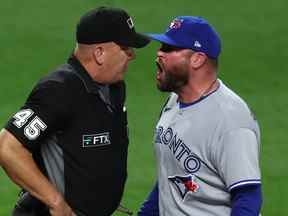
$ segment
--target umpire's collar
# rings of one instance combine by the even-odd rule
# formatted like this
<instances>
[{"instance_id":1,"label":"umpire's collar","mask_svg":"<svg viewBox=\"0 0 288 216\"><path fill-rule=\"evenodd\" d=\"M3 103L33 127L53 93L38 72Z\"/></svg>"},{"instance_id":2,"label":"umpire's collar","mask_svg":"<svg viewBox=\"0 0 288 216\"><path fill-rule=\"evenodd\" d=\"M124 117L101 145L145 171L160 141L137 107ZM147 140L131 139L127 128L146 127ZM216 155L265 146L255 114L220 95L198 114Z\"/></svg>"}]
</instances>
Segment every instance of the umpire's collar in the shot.
<instances>
[{"instance_id":1,"label":"umpire's collar","mask_svg":"<svg viewBox=\"0 0 288 216\"><path fill-rule=\"evenodd\" d=\"M94 81L87 71L76 57L72 54L69 58L68 60L68 64L69 64L73 67L76 74L81 80L83 83L88 93L92 93L100 95L99 96L106 105L109 110L109 111L113 112L113 110L114 106L112 104L110 99L109 86L106 86ZM106 88L106 92L105 90Z\"/></svg>"},{"instance_id":2,"label":"umpire's collar","mask_svg":"<svg viewBox=\"0 0 288 216\"><path fill-rule=\"evenodd\" d=\"M68 62L75 70L75 71L79 77L82 81L85 86L85 87L89 93L98 93L100 88L101 84L94 81L87 71L82 65L78 59L77 59L73 54L69 57Z\"/></svg>"}]
</instances>

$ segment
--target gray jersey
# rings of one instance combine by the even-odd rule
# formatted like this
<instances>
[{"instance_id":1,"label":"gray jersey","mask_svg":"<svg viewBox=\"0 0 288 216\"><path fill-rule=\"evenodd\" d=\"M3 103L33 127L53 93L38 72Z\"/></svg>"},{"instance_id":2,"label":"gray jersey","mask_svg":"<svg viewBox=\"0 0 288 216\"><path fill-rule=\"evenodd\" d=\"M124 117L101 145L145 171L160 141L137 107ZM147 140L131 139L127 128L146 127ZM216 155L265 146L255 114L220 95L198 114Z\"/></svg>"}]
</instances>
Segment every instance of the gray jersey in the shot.
<instances>
[{"instance_id":1,"label":"gray jersey","mask_svg":"<svg viewBox=\"0 0 288 216\"><path fill-rule=\"evenodd\" d=\"M231 212L230 190L234 188L248 184L260 184L259 153L260 141L258 124L244 101L219 80L220 84L219 88L207 97L185 108L179 108L179 104L177 101L178 96L172 93L168 102L163 109L161 117L156 127L155 140L155 148L156 152L158 169L159 199L160 216L179 216L183 215L202 216L228 216Z\"/></svg>"}]
</instances>

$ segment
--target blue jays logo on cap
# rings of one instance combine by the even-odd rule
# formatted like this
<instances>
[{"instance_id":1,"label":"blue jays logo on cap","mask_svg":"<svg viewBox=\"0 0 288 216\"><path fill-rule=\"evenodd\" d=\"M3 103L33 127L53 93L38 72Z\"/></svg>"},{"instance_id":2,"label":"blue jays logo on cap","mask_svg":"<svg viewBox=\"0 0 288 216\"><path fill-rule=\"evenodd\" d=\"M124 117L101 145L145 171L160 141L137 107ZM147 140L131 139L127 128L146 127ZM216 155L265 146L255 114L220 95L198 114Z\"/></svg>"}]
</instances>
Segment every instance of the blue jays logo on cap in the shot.
<instances>
[{"instance_id":1,"label":"blue jays logo on cap","mask_svg":"<svg viewBox=\"0 0 288 216\"><path fill-rule=\"evenodd\" d=\"M191 193L196 193L199 189L199 185L196 183L195 176L190 174L186 176L169 176L168 179L173 183L175 187L178 191L183 199L185 198L186 194L190 192Z\"/></svg>"},{"instance_id":2,"label":"blue jays logo on cap","mask_svg":"<svg viewBox=\"0 0 288 216\"><path fill-rule=\"evenodd\" d=\"M181 27L181 23L183 22L183 19L177 19L177 18L173 20L170 25L168 30L173 29L177 29Z\"/></svg>"},{"instance_id":3,"label":"blue jays logo on cap","mask_svg":"<svg viewBox=\"0 0 288 216\"><path fill-rule=\"evenodd\" d=\"M221 50L221 42L220 38L218 34L215 30L205 19L201 17L189 16L179 16L172 20L172 21L169 25L165 33L161 34L145 34L150 38L157 41L174 46L185 49L190 49L196 52L202 52L206 54L209 58L217 59L220 54Z\"/></svg>"}]
</instances>

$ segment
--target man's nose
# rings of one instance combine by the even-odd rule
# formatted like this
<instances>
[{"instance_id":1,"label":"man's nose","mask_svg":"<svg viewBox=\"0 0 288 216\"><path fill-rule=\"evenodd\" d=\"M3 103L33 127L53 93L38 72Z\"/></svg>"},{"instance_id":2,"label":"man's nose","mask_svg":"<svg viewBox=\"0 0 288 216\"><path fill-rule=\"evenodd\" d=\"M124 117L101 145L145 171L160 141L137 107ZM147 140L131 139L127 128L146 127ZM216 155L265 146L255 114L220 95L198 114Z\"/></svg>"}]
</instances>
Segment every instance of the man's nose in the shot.
<instances>
[{"instance_id":1,"label":"man's nose","mask_svg":"<svg viewBox=\"0 0 288 216\"><path fill-rule=\"evenodd\" d=\"M165 52L161 51L161 49L159 48L156 53L157 54L157 58L162 57L165 55Z\"/></svg>"},{"instance_id":2,"label":"man's nose","mask_svg":"<svg viewBox=\"0 0 288 216\"><path fill-rule=\"evenodd\" d=\"M129 47L126 51L126 53L128 57L129 60L132 60L136 58L136 56L135 52L133 48Z\"/></svg>"}]
</instances>

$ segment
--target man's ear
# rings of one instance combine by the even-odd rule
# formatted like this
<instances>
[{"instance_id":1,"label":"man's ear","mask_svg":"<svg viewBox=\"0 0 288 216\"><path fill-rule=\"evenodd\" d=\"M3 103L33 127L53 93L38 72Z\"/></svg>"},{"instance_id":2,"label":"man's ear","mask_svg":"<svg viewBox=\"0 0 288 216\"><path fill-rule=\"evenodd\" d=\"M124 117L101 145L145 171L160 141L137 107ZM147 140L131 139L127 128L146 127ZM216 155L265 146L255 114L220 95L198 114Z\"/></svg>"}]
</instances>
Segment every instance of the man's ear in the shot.
<instances>
[{"instance_id":1,"label":"man's ear","mask_svg":"<svg viewBox=\"0 0 288 216\"><path fill-rule=\"evenodd\" d=\"M98 65L102 65L104 62L104 56L105 52L104 54L104 48L102 46L98 46L94 49L93 53L93 57L95 61Z\"/></svg>"},{"instance_id":2,"label":"man's ear","mask_svg":"<svg viewBox=\"0 0 288 216\"><path fill-rule=\"evenodd\" d=\"M190 63L193 68L197 69L201 67L206 61L208 57L206 56L207 55L201 52L196 52L192 54L190 58Z\"/></svg>"}]
</instances>

